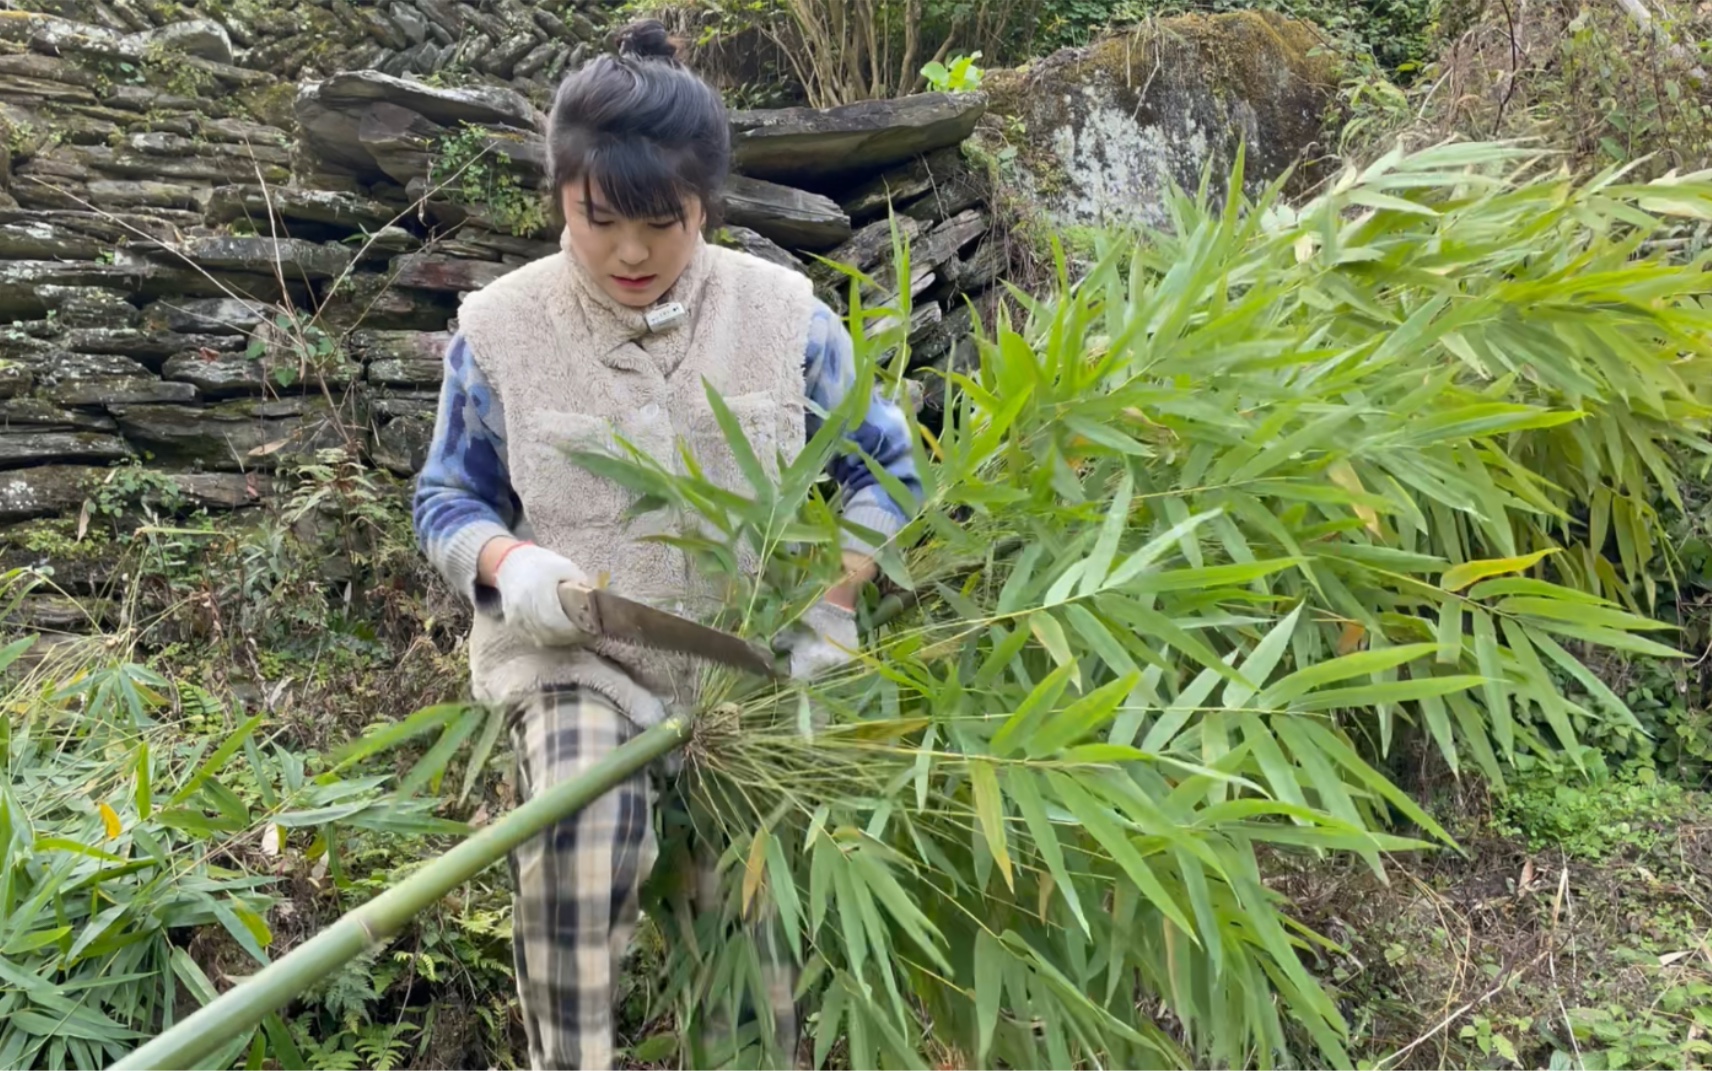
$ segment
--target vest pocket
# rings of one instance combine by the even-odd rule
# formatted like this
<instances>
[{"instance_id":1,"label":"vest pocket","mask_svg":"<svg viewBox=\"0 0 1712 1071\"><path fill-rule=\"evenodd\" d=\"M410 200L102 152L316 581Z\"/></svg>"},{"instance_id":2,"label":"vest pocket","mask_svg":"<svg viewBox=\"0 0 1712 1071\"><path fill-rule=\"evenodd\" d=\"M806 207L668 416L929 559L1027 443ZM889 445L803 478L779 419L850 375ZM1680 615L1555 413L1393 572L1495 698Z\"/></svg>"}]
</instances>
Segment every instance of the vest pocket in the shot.
<instances>
[{"instance_id":1,"label":"vest pocket","mask_svg":"<svg viewBox=\"0 0 1712 1071\"><path fill-rule=\"evenodd\" d=\"M750 498L756 495L711 407L699 398L690 417L686 438L694 456L709 481L726 490ZM776 480L779 469L777 458L782 439L785 412L776 397L766 392L756 392L723 399L769 480Z\"/></svg>"},{"instance_id":2,"label":"vest pocket","mask_svg":"<svg viewBox=\"0 0 1712 1071\"><path fill-rule=\"evenodd\" d=\"M645 517L626 523L622 515L637 496L622 485L587 470L569 455L573 450L623 456L618 441L619 435L652 458L670 463L673 436L670 419L660 406L649 406L612 420L564 410L533 409L522 416L523 434L512 451L513 482L529 520L542 541L568 554L574 551L602 558L610 557L613 541L594 533L622 534L624 543L663 527L658 518ZM579 559L578 564L589 570L610 565Z\"/></svg>"}]
</instances>

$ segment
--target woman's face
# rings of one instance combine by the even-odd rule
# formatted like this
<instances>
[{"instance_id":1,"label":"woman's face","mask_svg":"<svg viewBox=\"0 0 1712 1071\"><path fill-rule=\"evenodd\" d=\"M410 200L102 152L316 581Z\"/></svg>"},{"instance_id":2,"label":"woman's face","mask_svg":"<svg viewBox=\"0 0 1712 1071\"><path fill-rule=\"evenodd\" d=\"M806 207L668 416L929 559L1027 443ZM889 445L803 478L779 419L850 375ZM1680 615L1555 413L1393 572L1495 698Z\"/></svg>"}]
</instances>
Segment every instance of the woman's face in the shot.
<instances>
[{"instance_id":1,"label":"woman's face","mask_svg":"<svg viewBox=\"0 0 1712 1071\"><path fill-rule=\"evenodd\" d=\"M645 308L657 302L681 276L696 251L706 216L700 200L690 195L684 203L684 219L627 219L610 209L598 184L569 183L560 190L572 253L612 299L628 307Z\"/></svg>"}]
</instances>

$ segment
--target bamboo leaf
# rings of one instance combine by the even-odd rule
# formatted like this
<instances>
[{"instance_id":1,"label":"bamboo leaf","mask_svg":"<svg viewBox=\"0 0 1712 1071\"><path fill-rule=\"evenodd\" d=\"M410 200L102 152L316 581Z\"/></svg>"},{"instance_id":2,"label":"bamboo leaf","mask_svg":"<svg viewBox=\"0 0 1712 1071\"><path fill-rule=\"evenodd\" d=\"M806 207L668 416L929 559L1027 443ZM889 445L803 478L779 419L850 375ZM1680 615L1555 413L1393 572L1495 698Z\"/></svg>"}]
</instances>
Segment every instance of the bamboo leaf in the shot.
<instances>
[{"instance_id":1,"label":"bamboo leaf","mask_svg":"<svg viewBox=\"0 0 1712 1071\"><path fill-rule=\"evenodd\" d=\"M775 491L775 486L758 459L746 434L726 403L710 381L704 378L703 383L705 397L735 462L758 500L771 501Z\"/></svg>"},{"instance_id":2,"label":"bamboo leaf","mask_svg":"<svg viewBox=\"0 0 1712 1071\"><path fill-rule=\"evenodd\" d=\"M1437 648L1435 659L1440 664L1455 665L1460 661L1462 652L1462 605L1454 599L1447 599L1441 604L1436 636Z\"/></svg>"},{"instance_id":3,"label":"bamboo leaf","mask_svg":"<svg viewBox=\"0 0 1712 1071\"><path fill-rule=\"evenodd\" d=\"M741 909L744 916L749 918L752 903L756 893L759 889L765 869L765 862L771 838L768 830L764 827L756 831L752 840L745 864L745 870L742 888Z\"/></svg>"},{"instance_id":4,"label":"bamboo leaf","mask_svg":"<svg viewBox=\"0 0 1712 1071\"><path fill-rule=\"evenodd\" d=\"M1252 750L1275 796L1299 808L1307 808L1307 802L1298 782L1295 770L1285 757L1277 742L1276 735L1256 713L1244 711L1240 716L1244 737ZM1204 816L1210 808L1201 812Z\"/></svg>"},{"instance_id":5,"label":"bamboo leaf","mask_svg":"<svg viewBox=\"0 0 1712 1071\"><path fill-rule=\"evenodd\" d=\"M483 730L468 760L463 782L458 798L460 803L467 802L495 747L507 721L499 711L488 711L481 715L484 719Z\"/></svg>"},{"instance_id":6,"label":"bamboo leaf","mask_svg":"<svg viewBox=\"0 0 1712 1071\"><path fill-rule=\"evenodd\" d=\"M777 837L768 837L766 855L768 877L774 901L777 906L793 956L801 963L802 906L795 881L784 853L784 845Z\"/></svg>"},{"instance_id":7,"label":"bamboo leaf","mask_svg":"<svg viewBox=\"0 0 1712 1071\"><path fill-rule=\"evenodd\" d=\"M1002 978L998 960L1003 951L997 940L984 927L976 931L973 966L976 1000L977 1041L976 1046L977 1060L984 1065L990 1053L998 1021L1002 995Z\"/></svg>"},{"instance_id":8,"label":"bamboo leaf","mask_svg":"<svg viewBox=\"0 0 1712 1071\"><path fill-rule=\"evenodd\" d=\"M1532 567L1550 554L1557 553L1555 548L1518 556L1465 562L1446 571L1441 578L1441 586L1445 591L1457 592L1478 581L1507 573L1520 572Z\"/></svg>"},{"instance_id":9,"label":"bamboo leaf","mask_svg":"<svg viewBox=\"0 0 1712 1071\"><path fill-rule=\"evenodd\" d=\"M1389 801L1417 824L1447 844L1454 846L1455 842L1443 828L1385 777L1360 758L1351 747L1336 735L1316 722L1303 720L1298 725L1319 747L1322 752L1329 755L1369 789Z\"/></svg>"},{"instance_id":10,"label":"bamboo leaf","mask_svg":"<svg viewBox=\"0 0 1712 1071\"><path fill-rule=\"evenodd\" d=\"M334 771L347 768L367 758L395 748L408 741L439 730L465 713L467 704L455 703L432 706L418 710L400 721L384 725L337 749L330 758Z\"/></svg>"},{"instance_id":11,"label":"bamboo leaf","mask_svg":"<svg viewBox=\"0 0 1712 1071\"><path fill-rule=\"evenodd\" d=\"M975 807L982 831L989 849L1007 886L1014 891L1014 881L1001 800L995 769L991 763L982 759L971 759L969 768Z\"/></svg>"},{"instance_id":12,"label":"bamboo leaf","mask_svg":"<svg viewBox=\"0 0 1712 1071\"><path fill-rule=\"evenodd\" d=\"M1085 606L1073 604L1064 608L1065 617L1069 620L1072 629L1112 672L1122 674L1132 674L1139 676L1133 660L1107 627Z\"/></svg>"},{"instance_id":13,"label":"bamboo leaf","mask_svg":"<svg viewBox=\"0 0 1712 1071\"><path fill-rule=\"evenodd\" d=\"M1073 814L1087 831L1125 872L1145 898L1185 933L1193 935L1196 931L1179 904L1169 894L1147 863L1123 834L1108 812L1070 777L1048 770L1047 777L1061 803Z\"/></svg>"},{"instance_id":14,"label":"bamboo leaf","mask_svg":"<svg viewBox=\"0 0 1712 1071\"><path fill-rule=\"evenodd\" d=\"M1036 725L1052 708L1067 685L1074 666L1061 665L1037 685L1006 720L992 738L990 745L993 754L1002 757L1025 745L1035 730Z\"/></svg>"},{"instance_id":15,"label":"bamboo leaf","mask_svg":"<svg viewBox=\"0 0 1712 1071\"><path fill-rule=\"evenodd\" d=\"M0 648L0 674L4 672L36 643L39 637L35 635L28 635L11 642Z\"/></svg>"},{"instance_id":16,"label":"bamboo leaf","mask_svg":"<svg viewBox=\"0 0 1712 1071\"><path fill-rule=\"evenodd\" d=\"M1076 661L1063 628L1057 618L1047 611L1039 611L1029 616L1029 625L1035 637L1048 652L1058 665L1072 667L1072 679L1079 679L1079 673L1076 669Z\"/></svg>"},{"instance_id":17,"label":"bamboo leaf","mask_svg":"<svg viewBox=\"0 0 1712 1071\"><path fill-rule=\"evenodd\" d=\"M1175 524L1169 529L1142 546L1107 577L1104 586L1107 590L1123 587L1155 563L1170 549L1189 537L1203 524L1216 515L1216 510L1193 515Z\"/></svg>"},{"instance_id":18,"label":"bamboo leaf","mask_svg":"<svg viewBox=\"0 0 1712 1071\"><path fill-rule=\"evenodd\" d=\"M1290 674L1267 687L1255 701L1255 705L1263 709L1275 709L1325 684L1356 677L1375 675L1435 653L1439 646L1430 642L1377 648L1345 655L1311 665Z\"/></svg>"},{"instance_id":19,"label":"bamboo leaf","mask_svg":"<svg viewBox=\"0 0 1712 1071\"><path fill-rule=\"evenodd\" d=\"M1128 523L1134 482L1127 470L1122 477L1092 553L1082 574L1079 592L1081 596L1088 596L1102 589L1105 585L1122 536Z\"/></svg>"},{"instance_id":20,"label":"bamboo leaf","mask_svg":"<svg viewBox=\"0 0 1712 1071\"><path fill-rule=\"evenodd\" d=\"M1530 596L1517 595L1502 599L1492 608L1498 612L1543 618L1552 622L1567 622L1604 629L1629 630L1659 630L1671 628L1668 624L1618 610L1585 603Z\"/></svg>"},{"instance_id":21,"label":"bamboo leaf","mask_svg":"<svg viewBox=\"0 0 1712 1071\"><path fill-rule=\"evenodd\" d=\"M1419 699L1419 705L1429 732L1453 774L1460 774L1460 764L1451 726L1442 696L1426 696Z\"/></svg>"},{"instance_id":22,"label":"bamboo leaf","mask_svg":"<svg viewBox=\"0 0 1712 1071\"><path fill-rule=\"evenodd\" d=\"M1086 935L1093 934L1082 907L1076 885L1066 866L1061 845L1043 804L1033 773L1023 765L1006 767L1004 785L1015 802L1028 830L1043 858L1053 879L1055 889L1063 897Z\"/></svg>"},{"instance_id":23,"label":"bamboo leaf","mask_svg":"<svg viewBox=\"0 0 1712 1071\"><path fill-rule=\"evenodd\" d=\"M1495 628L1491 617L1482 610L1472 609L1471 614L1474 631L1477 662L1483 681L1482 686L1488 715L1491 719L1493 736L1506 756L1514 756L1514 732L1507 679L1500 665Z\"/></svg>"},{"instance_id":24,"label":"bamboo leaf","mask_svg":"<svg viewBox=\"0 0 1712 1071\"><path fill-rule=\"evenodd\" d=\"M218 746L169 800L168 807L177 807L199 790L207 779L223 767L232 758L263 720L260 714L246 720Z\"/></svg>"},{"instance_id":25,"label":"bamboo leaf","mask_svg":"<svg viewBox=\"0 0 1712 1071\"><path fill-rule=\"evenodd\" d=\"M1268 680L1287 648L1304 608L1300 604L1291 613L1275 625L1238 667L1240 678L1227 684L1223 694L1223 706L1230 710L1243 707Z\"/></svg>"},{"instance_id":26,"label":"bamboo leaf","mask_svg":"<svg viewBox=\"0 0 1712 1071\"><path fill-rule=\"evenodd\" d=\"M1415 678L1378 684L1313 692L1290 702L1291 709L1304 712L1367 708L1388 704L1419 700L1426 697L1442 696L1478 687L1483 683L1483 677L1468 675L1446 675Z\"/></svg>"},{"instance_id":27,"label":"bamboo leaf","mask_svg":"<svg viewBox=\"0 0 1712 1071\"><path fill-rule=\"evenodd\" d=\"M1134 688L1139 679L1139 673L1133 673L1105 685L1058 712L1049 714L1027 741L1025 747L1029 756L1036 758L1051 754L1088 735L1111 719L1118 707Z\"/></svg>"}]
</instances>

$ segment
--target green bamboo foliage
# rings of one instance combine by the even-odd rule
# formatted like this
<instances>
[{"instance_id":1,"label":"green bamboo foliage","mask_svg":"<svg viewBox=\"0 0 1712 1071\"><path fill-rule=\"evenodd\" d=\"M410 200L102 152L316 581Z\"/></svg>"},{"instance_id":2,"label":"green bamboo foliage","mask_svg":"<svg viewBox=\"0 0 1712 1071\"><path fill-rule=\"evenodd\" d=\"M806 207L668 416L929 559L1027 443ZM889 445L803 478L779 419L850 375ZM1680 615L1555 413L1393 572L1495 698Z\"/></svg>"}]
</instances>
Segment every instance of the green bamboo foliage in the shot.
<instances>
[{"instance_id":1,"label":"green bamboo foliage","mask_svg":"<svg viewBox=\"0 0 1712 1071\"><path fill-rule=\"evenodd\" d=\"M257 1065L265 1046L272 1046L276 1058L290 1066L304 1066L277 1018L277 1012L304 991L320 983L366 949L394 938L415 916L532 837L610 791L651 762L682 745L689 735L685 720L674 717L642 733L572 778L556 785L475 833L380 895L349 912L243 982L215 997L210 986L197 993L204 1006L109 1066L115 1071L211 1066L228 1068L246 1048L252 1052L249 1066Z\"/></svg>"},{"instance_id":2,"label":"green bamboo foliage","mask_svg":"<svg viewBox=\"0 0 1712 1071\"><path fill-rule=\"evenodd\" d=\"M129 659L134 652L104 636L53 646L30 635L0 649L0 914L0 1068L104 1068L194 1007L215 1000L219 989L186 947L189 934L216 928L264 968L275 942L268 919L276 880L267 872L268 844L300 830L316 834L316 850L341 877L340 845L351 830L371 830L402 836L467 834L470 827L435 816L435 799L398 800L391 776L364 776L292 751L263 717L225 708L194 684L172 682ZM267 1013L227 1033L204 1031L206 1066L226 1067L265 1050L283 1067L305 1066L282 1019ZM17 570L0 573L1 618L42 580L38 574ZM458 707L419 713L410 724L445 724L464 710ZM192 717L204 725L201 740L183 730Z\"/></svg>"},{"instance_id":3,"label":"green bamboo foliage","mask_svg":"<svg viewBox=\"0 0 1712 1071\"><path fill-rule=\"evenodd\" d=\"M660 889L656 910L670 909L668 985L697 1065L782 1059L753 1018L775 956L795 962L816 1065L1240 1066L1322 1061L1348 1067L1347 1023L1306 964L1326 939L1299 926L1264 877L1278 855L1354 853L1383 875L1384 854L1450 839L1379 767L1401 730L1423 732L1457 771L1472 765L1496 782L1518 752L1576 747L1576 724L1633 717L1583 661L1595 652L1671 655L1670 636L1644 615L1651 500L1672 493L1682 450L1704 451L1709 408L1705 266L1646 255L1642 245L1672 217L1712 218L1712 187L1703 175L1632 186L1616 172L1576 185L1511 146L1447 145L1347 174L1311 205L1176 195L1168 234L1106 235L1088 272L984 332L979 368L945 377L947 428L919 446L927 482L918 518L881 559L892 593L869 611L870 645L851 672L784 693L713 677L683 786L693 820L667 854L698 840L722 853L724 911L692 914L678 889ZM737 496L641 456L580 458L639 492L638 509L673 508L706 519L712 534L678 541L732 586L722 624L766 636L823 591L838 524L814 482L857 398L774 484L728 418L728 435L754 494ZM905 351L895 326L862 345L864 374L891 390ZM767 573L753 585L735 575L731 547L743 541L766 554ZM854 317L907 323L907 306L864 310L852 286ZM1579 682L1588 703L1560 692L1553 674ZM737 1028L703 1042L709 1018Z\"/></svg>"}]
</instances>

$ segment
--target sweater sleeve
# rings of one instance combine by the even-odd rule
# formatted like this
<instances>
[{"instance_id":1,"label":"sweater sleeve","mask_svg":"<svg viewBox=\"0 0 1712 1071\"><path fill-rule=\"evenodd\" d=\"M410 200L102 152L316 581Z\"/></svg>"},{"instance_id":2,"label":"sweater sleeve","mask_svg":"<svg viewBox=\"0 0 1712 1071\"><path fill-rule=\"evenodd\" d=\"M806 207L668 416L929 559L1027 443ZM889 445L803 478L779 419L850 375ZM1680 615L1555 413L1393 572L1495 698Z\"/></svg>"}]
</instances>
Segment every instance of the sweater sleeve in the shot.
<instances>
[{"instance_id":1,"label":"sweater sleeve","mask_svg":"<svg viewBox=\"0 0 1712 1071\"><path fill-rule=\"evenodd\" d=\"M805 430L811 438L822 425L822 414L833 411L856 385L854 346L842 320L823 303L815 301L805 353L805 387L809 405ZM903 411L875 387L862 422L847 433L848 439L919 500L921 484L916 468L910 429ZM858 454L835 456L828 469L842 490L844 519L889 539L905 524L914 503L897 502L883 487ZM870 554L875 547L855 533L845 533L845 549Z\"/></svg>"},{"instance_id":2,"label":"sweater sleeve","mask_svg":"<svg viewBox=\"0 0 1712 1071\"><path fill-rule=\"evenodd\" d=\"M510 482L503 410L480 369L467 339L460 333L449 342L444 359L444 376L432 442L414 494L413 519L418 542L432 565L481 612L498 613L497 591L477 583L477 562L482 547L494 537L510 535L521 515L521 503Z\"/></svg>"}]
</instances>

